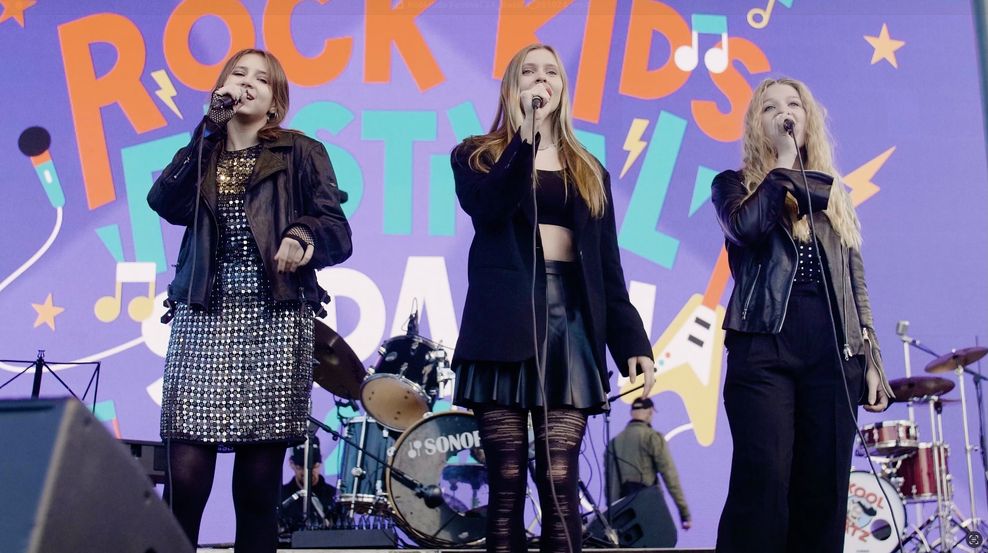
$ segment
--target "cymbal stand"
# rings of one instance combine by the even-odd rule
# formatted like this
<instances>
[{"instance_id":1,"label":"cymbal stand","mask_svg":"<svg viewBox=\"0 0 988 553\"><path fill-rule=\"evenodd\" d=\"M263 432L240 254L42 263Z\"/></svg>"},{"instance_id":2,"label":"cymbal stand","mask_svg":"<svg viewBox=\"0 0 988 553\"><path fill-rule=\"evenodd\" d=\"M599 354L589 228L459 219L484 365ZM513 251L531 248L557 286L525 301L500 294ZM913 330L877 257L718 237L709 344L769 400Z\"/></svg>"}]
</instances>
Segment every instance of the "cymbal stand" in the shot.
<instances>
[{"instance_id":1,"label":"cymbal stand","mask_svg":"<svg viewBox=\"0 0 988 553\"><path fill-rule=\"evenodd\" d=\"M911 363L911 347L916 341L906 334L909 327L909 321L899 321L896 328L896 332L902 343L905 372L906 378L912 378ZM917 429L917 440L919 437L916 422L914 403L911 401L907 403L908 419ZM923 509L921 503L914 503L914 512L915 520L920 520L923 516Z\"/></svg>"},{"instance_id":2,"label":"cymbal stand","mask_svg":"<svg viewBox=\"0 0 988 553\"><path fill-rule=\"evenodd\" d=\"M980 392L980 381L984 379L981 375L970 370L958 363L953 371L957 377L960 394L965 448L965 454L970 502L970 519L966 520L964 525L965 529L970 525L970 530L978 529L983 523L977 514L975 498L972 453L976 447L971 444L968 420L968 414L964 373L970 374L973 378ZM981 416L979 412L979 420L984 421Z\"/></svg>"},{"instance_id":3,"label":"cymbal stand","mask_svg":"<svg viewBox=\"0 0 988 553\"><path fill-rule=\"evenodd\" d=\"M937 502L936 511L923 522L902 537L901 543L903 546L915 539L921 542L923 547L920 551L934 551L933 547L939 543L941 547L940 551L950 551L950 527L953 503L949 496L946 465L946 458L942 454L943 450L942 423L942 403L939 396L930 396L922 399L928 403L931 431L931 449L932 449ZM931 543L926 536L927 528L934 524L938 523L940 539ZM902 551L898 546L893 551ZM916 509L921 514L922 510Z\"/></svg>"}]
</instances>

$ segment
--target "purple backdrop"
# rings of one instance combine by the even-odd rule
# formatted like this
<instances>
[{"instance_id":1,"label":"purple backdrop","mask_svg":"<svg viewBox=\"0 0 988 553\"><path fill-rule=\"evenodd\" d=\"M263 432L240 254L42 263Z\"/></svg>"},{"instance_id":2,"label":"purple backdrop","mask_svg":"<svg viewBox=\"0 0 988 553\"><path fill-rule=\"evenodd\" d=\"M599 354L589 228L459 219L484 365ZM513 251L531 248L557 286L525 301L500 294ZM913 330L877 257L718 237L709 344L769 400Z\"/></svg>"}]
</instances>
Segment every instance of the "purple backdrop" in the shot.
<instances>
[{"instance_id":1,"label":"purple backdrop","mask_svg":"<svg viewBox=\"0 0 988 553\"><path fill-rule=\"evenodd\" d=\"M497 97L496 61L535 37L560 49L575 93L580 136L611 171L625 274L661 360L656 428L667 434L694 517L694 529L679 536L683 546L712 546L727 484L732 442L720 402L722 337L712 333L707 357L691 358L676 341L677 313L703 311L716 319L727 297L714 277L722 236L708 201L711 176L740 162L740 115L753 87L765 76L788 75L804 80L829 110L839 164L860 208L873 309L890 378L905 376L903 351L894 331L896 320L910 320L911 333L939 352L975 344L986 330L986 162L971 13L968 2L778 0L766 25L756 29L748 12L764 2L618 0L410 2L395 8L389 0L319 2L195 1L153 3L40 1L30 6L5 0L0 25L3 75L0 150L5 197L0 275L1 357L30 359L42 348L53 361L100 360L104 364L97 413L112 431L132 439L157 439L161 374L168 331L148 309L151 295L157 307L173 272L181 230L158 221L143 201L147 188L199 118L214 72L198 64L221 62L231 45L269 47L291 60L292 104L287 123L325 141L351 201L346 207L354 232L354 257L319 277L335 296L329 320L371 366L379 343L400 331L414 297L424 309L423 333L454 346L466 283L465 261L472 228L453 197L447 158L453 144L490 126ZM231 459L223 456L201 539L206 542L232 540ZM944 408L956 500L965 514L969 509L959 405ZM603 420L591 420L582 473L594 493L602 490ZM690 44L690 27L697 31L699 60L694 69L676 60L675 51ZM332 396L318 388L313 393L314 415L335 421ZM722 40L721 29L729 36L727 70L703 55ZM79 391L89 378L88 370L64 367L59 375ZM28 395L31 382L26 377L0 391L0 398ZM907 418L899 404L882 415L862 414L861 423ZM612 423L615 434L627 421L627 405L616 404ZM981 515L987 515L983 483L976 480L975 492ZM337 38L322 63L305 64L323 51L326 39ZM921 438L930 438L924 409L918 415ZM61 387L48 376L44 394L61 395ZM931 358L914 351L913 374ZM332 445L326 442L327 472L334 473Z\"/></svg>"}]
</instances>

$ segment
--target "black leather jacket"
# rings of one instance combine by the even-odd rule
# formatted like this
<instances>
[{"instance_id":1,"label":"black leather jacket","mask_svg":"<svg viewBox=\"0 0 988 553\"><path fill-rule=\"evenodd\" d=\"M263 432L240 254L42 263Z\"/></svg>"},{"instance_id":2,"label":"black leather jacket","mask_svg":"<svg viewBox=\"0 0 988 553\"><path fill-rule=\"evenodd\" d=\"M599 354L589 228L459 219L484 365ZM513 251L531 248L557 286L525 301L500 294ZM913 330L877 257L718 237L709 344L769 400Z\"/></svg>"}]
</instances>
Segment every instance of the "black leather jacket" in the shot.
<instances>
[{"instance_id":1,"label":"black leather jacket","mask_svg":"<svg viewBox=\"0 0 988 553\"><path fill-rule=\"evenodd\" d=\"M823 212L827 208L833 177L822 173L807 170L811 201L807 200L799 170L774 169L750 195L739 171L724 171L715 177L712 187L712 201L725 236L734 285L723 328L748 333L779 333L785 320L789 297L797 268L798 254L785 212L786 196L790 191L797 200L800 216L811 212L836 305L842 354L846 360L855 355L866 356L868 365L879 368L883 386L890 400L893 396L884 372L866 284L863 260L858 249L845 246Z\"/></svg>"},{"instance_id":2,"label":"black leather jacket","mask_svg":"<svg viewBox=\"0 0 988 553\"><path fill-rule=\"evenodd\" d=\"M245 191L245 211L276 301L306 301L317 315L325 313L322 305L330 299L317 283L315 270L345 261L352 253L350 227L341 209L336 179L326 148L319 142L295 132L283 132L273 141L262 141L262 149ZM222 133L214 133L204 137L204 123L199 124L189 145L179 150L152 186L147 198L150 207L169 223L187 226L178 256L175 278L168 288L168 300L208 307L213 280L216 273L216 249L221 235L217 220L216 149L222 142ZM287 228L301 224L313 234L315 251L309 263L292 273L278 274L274 258ZM201 143L202 184L198 212L196 208L196 167Z\"/></svg>"}]
</instances>

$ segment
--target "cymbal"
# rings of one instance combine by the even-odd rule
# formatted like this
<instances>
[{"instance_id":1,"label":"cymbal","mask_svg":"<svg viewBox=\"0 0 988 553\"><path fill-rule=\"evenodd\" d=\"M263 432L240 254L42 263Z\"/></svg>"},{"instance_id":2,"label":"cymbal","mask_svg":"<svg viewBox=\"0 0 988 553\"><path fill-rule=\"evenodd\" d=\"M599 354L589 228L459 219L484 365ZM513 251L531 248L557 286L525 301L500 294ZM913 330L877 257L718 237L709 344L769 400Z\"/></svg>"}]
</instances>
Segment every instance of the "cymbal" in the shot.
<instances>
[{"instance_id":1,"label":"cymbal","mask_svg":"<svg viewBox=\"0 0 988 553\"><path fill-rule=\"evenodd\" d=\"M968 366L988 354L988 348L984 347L976 346L974 347L962 348L951 353L940 357L931 362L925 367L925 371L929 373L937 373L953 371L959 366Z\"/></svg>"},{"instance_id":2,"label":"cymbal","mask_svg":"<svg viewBox=\"0 0 988 553\"><path fill-rule=\"evenodd\" d=\"M347 399L354 399L359 398L360 385L367 375L366 369L362 365L360 360L346 342L332 329L317 318L314 322L314 345L313 356L317 362L313 369L313 379L322 387L336 396Z\"/></svg>"},{"instance_id":3,"label":"cymbal","mask_svg":"<svg viewBox=\"0 0 988 553\"><path fill-rule=\"evenodd\" d=\"M920 376L915 377L892 379L889 383L897 401L905 401L914 398L920 398L930 396L941 396L952 390L955 385L952 381L940 377Z\"/></svg>"}]
</instances>

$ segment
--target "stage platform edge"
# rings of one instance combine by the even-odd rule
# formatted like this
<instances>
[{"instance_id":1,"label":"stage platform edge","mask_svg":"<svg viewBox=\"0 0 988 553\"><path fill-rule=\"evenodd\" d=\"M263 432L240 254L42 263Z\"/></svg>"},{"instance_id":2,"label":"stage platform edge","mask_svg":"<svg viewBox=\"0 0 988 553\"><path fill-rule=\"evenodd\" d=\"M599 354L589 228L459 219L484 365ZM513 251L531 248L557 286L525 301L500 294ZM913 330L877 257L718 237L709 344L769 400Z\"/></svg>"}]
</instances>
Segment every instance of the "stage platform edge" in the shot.
<instances>
[{"instance_id":1,"label":"stage platform edge","mask_svg":"<svg viewBox=\"0 0 988 553\"><path fill-rule=\"evenodd\" d=\"M479 553L485 551L481 549L439 549L406 547L408 548L376 549L335 549L331 548L311 549L279 549L277 553L291 553L302 551L309 553L421 553ZM642 548L615 549L609 548L583 548L584 553L612 553L616 552L627 553L715 553L713 548L650 547ZM197 553L228 553L234 550L232 545L228 547L201 547L197 549ZM538 553L539 549L528 549L529 553Z\"/></svg>"}]
</instances>

